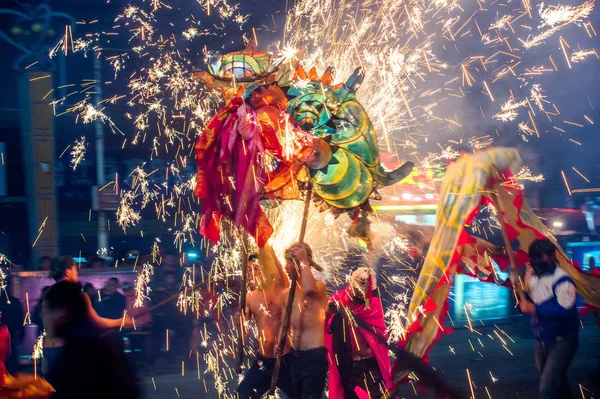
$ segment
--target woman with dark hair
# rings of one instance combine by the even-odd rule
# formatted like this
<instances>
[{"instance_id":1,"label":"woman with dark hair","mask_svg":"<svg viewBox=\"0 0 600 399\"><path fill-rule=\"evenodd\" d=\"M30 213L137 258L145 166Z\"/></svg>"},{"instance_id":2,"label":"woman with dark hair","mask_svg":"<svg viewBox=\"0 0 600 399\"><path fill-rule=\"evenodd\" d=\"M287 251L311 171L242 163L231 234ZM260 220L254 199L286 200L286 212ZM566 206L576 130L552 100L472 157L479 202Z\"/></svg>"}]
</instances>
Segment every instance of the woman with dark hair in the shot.
<instances>
[{"instance_id":1,"label":"woman with dark hair","mask_svg":"<svg viewBox=\"0 0 600 399\"><path fill-rule=\"evenodd\" d=\"M87 294L83 293L83 289L78 280L78 272L77 265L73 258L67 255L68 256L61 256L53 260L52 268L50 276L57 282L64 281L69 281L79 285L88 307L89 312L89 316L96 325L101 328L116 328L121 326L123 319L109 319L100 317L94 308L90 298ZM126 322L127 325L131 324L131 319L127 319Z\"/></svg>"},{"instance_id":2,"label":"woman with dark hair","mask_svg":"<svg viewBox=\"0 0 600 399\"><path fill-rule=\"evenodd\" d=\"M130 363L125 354L122 342L118 334L107 334L92 321L87 295L81 295L81 288L79 284L68 281L61 281L50 287L43 299L43 317L49 333L63 340L64 345L54 362L50 366L47 375L48 380L57 391L52 395L52 399L73 398L118 398L122 397L135 399L141 397L138 383Z\"/></svg>"},{"instance_id":3,"label":"woman with dark hair","mask_svg":"<svg viewBox=\"0 0 600 399\"><path fill-rule=\"evenodd\" d=\"M77 265L73 258L67 255L58 257L53 259L50 276L57 282L55 285L66 280L78 286L81 297L87 308L86 315L97 328L106 329L121 327L123 319L108 319L100 317L94 308L90 297L83 291L83 287L78 280L78 272ZM44 319L43 324L46 328L45 351L42 366L43 371L46 372L47 368L50 368L59 355L63 340L47 327ZM133 325L129 317L123 325L127 327Z\"/></svg>"},{"instance_id":4,"label":"woman with dark hair","mask_svg":"<svg viewBox=\"0 0 600 399\"><path fill-rule=\"evenodd\" d=\"M77 265L74 259L69 255L57 257L52 260L52 266L50 272L50 277L54 279L57 282L65 280L77 283L78 281L78 272Z\"/></svg>"}]
</instances>

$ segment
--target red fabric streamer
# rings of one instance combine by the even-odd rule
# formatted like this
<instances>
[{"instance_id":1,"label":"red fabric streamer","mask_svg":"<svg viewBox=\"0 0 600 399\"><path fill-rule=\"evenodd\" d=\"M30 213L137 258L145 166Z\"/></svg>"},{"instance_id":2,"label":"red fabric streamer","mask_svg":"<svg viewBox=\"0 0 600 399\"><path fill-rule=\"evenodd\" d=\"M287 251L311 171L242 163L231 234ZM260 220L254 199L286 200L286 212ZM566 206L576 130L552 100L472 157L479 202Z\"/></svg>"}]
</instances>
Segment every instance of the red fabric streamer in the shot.
<instances>
[{"instance_id":1,"label":"red fabric streamer","mask_svg":"<svg viewBox=\"0 0 600 399\"><path fill-rule=\"evenodd\" d=\"M196 143L195 148L198 169L194 194L203 200L200 233L215 243L220 239L220 222L222 217L229 219L237 227L243 227L254 237L260 247L264 246L272 233L273 229L258 203L267 177L261 162L261 156L267 148L273 153L281 153L281 147L276 148L279 144L273 128L268 124L260 122L254 111L240 98L234 98L229 104L221 109L212 119Z\"/></svg>"}]
</instances>

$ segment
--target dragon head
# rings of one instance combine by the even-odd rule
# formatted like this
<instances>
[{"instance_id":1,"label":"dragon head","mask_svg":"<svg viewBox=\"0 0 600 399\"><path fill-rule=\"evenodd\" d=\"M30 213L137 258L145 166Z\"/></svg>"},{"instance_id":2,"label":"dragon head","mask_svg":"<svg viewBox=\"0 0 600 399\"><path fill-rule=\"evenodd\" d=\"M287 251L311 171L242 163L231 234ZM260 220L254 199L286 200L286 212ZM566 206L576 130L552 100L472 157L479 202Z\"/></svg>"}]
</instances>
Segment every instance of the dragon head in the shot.
<instances>
[{"instance_id":1,"label":"dragon head","mask_svg":"<svg viewBox=\"0 0 600 399\"><path fill-rule=\"evenodd\" d=\"M362 81L363 75L360 68L356 69L353 75L344 83L332 85L335 72L334 67L329 67L320 78L313 67L307 74L302 67L298 66L292 83L286 93L288 100L288 111L292 117L302 129L320 136L326 136L337 129L334 121L337 117L337 111L344 102L355 99L355 92Z\"/></svg>"}]
</instances>

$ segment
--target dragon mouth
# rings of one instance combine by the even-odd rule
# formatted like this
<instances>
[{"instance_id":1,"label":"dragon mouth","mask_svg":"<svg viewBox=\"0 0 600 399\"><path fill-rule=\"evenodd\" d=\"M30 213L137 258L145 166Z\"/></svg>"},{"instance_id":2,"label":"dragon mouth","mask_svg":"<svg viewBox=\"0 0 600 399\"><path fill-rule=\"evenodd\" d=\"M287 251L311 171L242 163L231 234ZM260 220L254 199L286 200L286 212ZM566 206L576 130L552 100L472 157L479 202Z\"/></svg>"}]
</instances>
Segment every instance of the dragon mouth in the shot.
<instances>
[{"instance_id":1,"label":"dragon mouth","mask_svg":"<svg viewBox=\"0 0 600 399\"><path fill-rule=\"evenodd\" d=\"M307 117L303 117L299 122L300 127L304 130L307 131L311 130L315 125L315 122L313 118Z\"/></svg>"}]
</instances>

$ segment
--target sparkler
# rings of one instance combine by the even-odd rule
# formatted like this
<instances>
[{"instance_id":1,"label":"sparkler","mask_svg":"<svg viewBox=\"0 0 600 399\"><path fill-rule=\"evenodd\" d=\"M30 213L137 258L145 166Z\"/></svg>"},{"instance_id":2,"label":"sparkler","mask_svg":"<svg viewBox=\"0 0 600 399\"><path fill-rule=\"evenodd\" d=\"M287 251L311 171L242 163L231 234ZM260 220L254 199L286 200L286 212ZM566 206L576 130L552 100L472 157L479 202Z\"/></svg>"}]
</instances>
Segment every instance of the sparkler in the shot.
<instances>
[{"instance_id":1,"label":"sparkler","mask_svg":"<svg viewBox=\"0 0 600 399\"><path fill-rule=\"evenodd\" d=\"M37 360L43 358L43 342L47 332L43 331L39 336L36 341L36 342L33 347L32 359L34 360L34 378L37 379Z\"/></svg>"},{"instance_id":2,"label":"sparkler","mask_svg":"<svg viewBox=\"0 0 600 399\"><path fill-rule=\"evenodd\" d=\"M85 158L87 147L86 137L82 136L79 140L75 140L75 142L73 146L70 154L72 158L70 163L72 170L76 170L77 167Z\"/></svg>"},{"instance_id":3,"label":"sparkler","mask_svg":"<svg viewBox=\"0 0 600 399\"><path fill-rule=\"evenodd\" d=\"M149 295L151 291L151 289L149 285L153 274L154 274L154 267L149 263L143 263L142 270L137 276L134 283L136 295L135 301L133 305L134 308L138 308L143 306L146 299L149 299Z\"/></svg>"}]
</instances>

